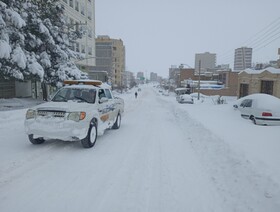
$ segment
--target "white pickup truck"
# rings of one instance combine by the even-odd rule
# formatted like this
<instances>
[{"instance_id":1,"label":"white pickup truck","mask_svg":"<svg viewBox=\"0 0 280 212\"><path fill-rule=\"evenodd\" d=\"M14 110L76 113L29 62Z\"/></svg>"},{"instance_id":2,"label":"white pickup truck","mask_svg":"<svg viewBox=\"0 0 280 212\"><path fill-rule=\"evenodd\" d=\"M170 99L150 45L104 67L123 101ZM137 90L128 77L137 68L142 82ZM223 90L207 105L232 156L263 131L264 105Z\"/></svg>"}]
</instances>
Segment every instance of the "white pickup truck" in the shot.
<instances>
[{"instance_id":1,"label":"white pickup truck","mask_svg":"<svg viewBox=\"0 0 280 212\"><path fill-rule=\"evenodd\" d=\"M104 84L100 81L92 80L81 80L79 81L73 80L64 82L65 86L60 89L49 102L37 106L27 110L25 121L25 130L31 143L36 144L40 144L49 139L57 139L67 141L74 141L79 140L84 148L90 148L94 146L98 135L102 135L106 129L118 129L121 124L121 117L124 111L124 103L123 99L115 97L111 94L110 86Z\"/></svg>"}]
</instances>

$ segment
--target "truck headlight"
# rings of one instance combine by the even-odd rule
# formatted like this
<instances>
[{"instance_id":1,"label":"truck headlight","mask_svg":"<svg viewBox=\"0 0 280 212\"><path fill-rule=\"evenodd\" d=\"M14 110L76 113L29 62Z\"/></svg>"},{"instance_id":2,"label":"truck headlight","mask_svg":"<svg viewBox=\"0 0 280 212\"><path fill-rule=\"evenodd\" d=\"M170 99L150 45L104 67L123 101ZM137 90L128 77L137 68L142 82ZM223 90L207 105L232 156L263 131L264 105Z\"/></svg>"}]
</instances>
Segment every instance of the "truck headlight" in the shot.
<instances>
[{"instance_id":1,"label":"truck headlight","mask_svg":"<svg viewBox=\"0 0 280 212\"><path fill-rule=\"evenodd\" d=\"M34 119L36 115L36 110L30 109L28 109L26 113L26 119Z\"/></svg>"},{"instance_id":2,"label":"truck headlight","mask_svg":"<svg viewBox=\"0 0 280 212\"><path fill-rule=\"evenodd\" d=\"M86 113L84 112L71 112L70 114L69 112L68 119L69 120L75 121L77 122L81 120L85 119L86 115Z\"/></svg>"}]
</instances>

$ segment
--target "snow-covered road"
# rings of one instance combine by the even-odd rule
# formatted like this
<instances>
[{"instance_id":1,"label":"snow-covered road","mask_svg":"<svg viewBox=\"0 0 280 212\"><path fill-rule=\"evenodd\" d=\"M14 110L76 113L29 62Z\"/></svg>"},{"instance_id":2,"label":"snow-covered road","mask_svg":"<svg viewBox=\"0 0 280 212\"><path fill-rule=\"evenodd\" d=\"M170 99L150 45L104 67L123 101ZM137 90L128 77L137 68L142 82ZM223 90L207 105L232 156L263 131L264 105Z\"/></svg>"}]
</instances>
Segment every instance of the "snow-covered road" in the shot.
<instances>
[{"instance_id":1,"label":"snow-covered road","mask_svg":"<svg viewBox=\"0 0 280 212\"><path fill-rule=\"evenodd\" d=\"M104 135L98 138L96 145L91 149L83 149L79 142L71 143L59 141L49 141L41 145L36 146L30 144L24 132L23 124L24 110L5 112L6 116L2 116L0 128L1 151L0 160L0 211L10 212L23 211L60 211L128 212L145 211L157 212L214 211L280 211L280 201L279 185L268 178L259 174L242 154L236 153L220 138L191 118L189 114L182 110L173 103L160 96L151 87L142 88L138 99L134 99L132 93L130 98L126 98L126 106L121 128L117 130L106 131Z\"/></svg>"}]
</instances>

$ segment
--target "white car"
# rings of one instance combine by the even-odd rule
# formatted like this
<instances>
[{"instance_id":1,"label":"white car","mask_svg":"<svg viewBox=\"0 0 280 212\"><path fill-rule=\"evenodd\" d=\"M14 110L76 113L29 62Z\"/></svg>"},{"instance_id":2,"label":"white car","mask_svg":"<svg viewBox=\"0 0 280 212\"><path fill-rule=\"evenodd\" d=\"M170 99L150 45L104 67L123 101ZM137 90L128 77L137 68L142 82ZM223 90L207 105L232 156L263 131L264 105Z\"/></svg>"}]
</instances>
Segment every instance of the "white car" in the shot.
<instances>
[{"instance_id":1,"label":"white car","mask_svg":"<svg viewBox=\"0 0 280 212\"><path fill-rule=\"evenodd\" d=\"M179 104L180 103L184 103L193 104L194 103L193 98L190 94L182 94L184 95L180 95L178 99Z\"/></svg>"},{"instance_id":2,"label":"white car","mask_svg":"<svg viewBox=\"0 0 280 212\"><path fill-rule=\"evenodd\" d=\"M238 104L232 105L236 108L241 112L241 116L244 118L252 120L254 124L261 125L280 125L280 99L276 97L266 94L259 93L257 94L252 94L239 99L237 103Z\"/></svg>"},{"instance_id":3,"label":"white car","mask_svg":"<svg viewBox=\"0 0 280 212\"><path fill-rule=\"evenodd\" d=\"M61 88L54 96L51 101L26 110L25 129L31 143L36 144L40 144L49 139L56 139L68 141L73 141L80 140L84 148L89 148L94 146L98 135L102 135L106 129L110 128L117 129L121 126L121 116L124 111L124 103L123 99L115 97L112 94L109 86L107 86L100 81L86 80L88 81L65 81L67 85Z\"/></svg>"}]
</instances>

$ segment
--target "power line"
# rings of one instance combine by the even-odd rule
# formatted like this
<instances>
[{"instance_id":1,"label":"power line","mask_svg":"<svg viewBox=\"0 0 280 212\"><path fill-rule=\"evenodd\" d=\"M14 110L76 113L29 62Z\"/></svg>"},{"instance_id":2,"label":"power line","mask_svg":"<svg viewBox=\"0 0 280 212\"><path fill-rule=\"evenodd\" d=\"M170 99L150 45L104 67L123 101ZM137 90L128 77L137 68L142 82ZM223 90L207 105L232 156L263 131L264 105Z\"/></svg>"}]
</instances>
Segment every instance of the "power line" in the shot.
<instances>
[{"instance_id":1,"label":"power line","mask_svg":"<svg viewBox=\"0 0 280 212\"><path fill-rule=\"evenodd\" d=\"M280 34L280 17L279 17L273 21L268 25L254 35L250 38L245 41L242 46L249 46L254 49L254 52L259 51L259 50L264 48L268 45L280 38L280 36L276 36ZM233 58L232 54L234 54L235 49L230 49L221 55L219 60L223 60L224 62L233 61L234 56Z\"/></svg>"}]
</instances>

